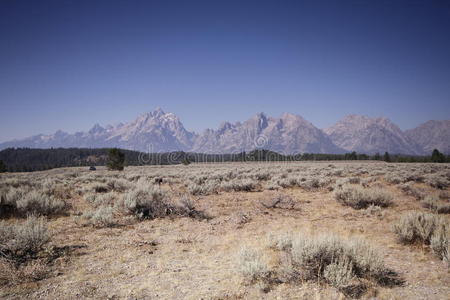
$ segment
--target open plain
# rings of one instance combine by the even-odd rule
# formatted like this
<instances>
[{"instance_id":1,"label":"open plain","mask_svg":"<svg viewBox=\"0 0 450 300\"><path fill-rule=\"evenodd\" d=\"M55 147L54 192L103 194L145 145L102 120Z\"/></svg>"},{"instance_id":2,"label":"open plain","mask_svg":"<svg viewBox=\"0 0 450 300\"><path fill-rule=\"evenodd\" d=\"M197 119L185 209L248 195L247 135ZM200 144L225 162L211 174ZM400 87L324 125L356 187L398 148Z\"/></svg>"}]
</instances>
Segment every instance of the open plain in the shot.
<instances>
[{"instance_id":1,"label":"open plain","mask_svg":"<svg viewBox=\"0 0 450 300\"><path fill-rule=\"evenodd\" d=\"M0 299L331 299L361 298L392 299L449 299L450 291L449 252L450 164L398 164L379 162L257 162L128 167L123 171L109 171L100 167L95 172L84 168L68 168L29 173L5 173L0 176L1 215L0 242Z\"/></svg>"}]
</instances>

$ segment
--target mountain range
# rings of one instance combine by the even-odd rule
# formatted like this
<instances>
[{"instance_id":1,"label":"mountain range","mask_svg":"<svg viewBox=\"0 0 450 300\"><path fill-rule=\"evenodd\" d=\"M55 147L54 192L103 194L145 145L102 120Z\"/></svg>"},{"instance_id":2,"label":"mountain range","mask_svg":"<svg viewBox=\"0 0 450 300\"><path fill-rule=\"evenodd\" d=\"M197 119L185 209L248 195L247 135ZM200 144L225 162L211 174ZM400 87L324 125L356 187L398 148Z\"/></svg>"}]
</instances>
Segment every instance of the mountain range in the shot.
<instances>
[{"instance_id":1,"label":"mountain range","mask_svg":"<svg viewBox=\"0 0 450 300\"><path fill-rule=\"evenodd\" d=\"M369 154L389 152L390 153L420 155L430 154L432 150L436 148L445 153L450 154L450 120L442 121L429 121L411 130L403 131L388 118L371 118L359 115L348 115L331 127L321 130L300 116L289 113L285 113L278 118L270 117L263 113L259 113L244 122L224 122L216 129L207 129L200 134L186 130L178 117L172 113L165 113L161 108L141 115L131 122L105 126L95 125L88 131L71 134L59 130L50 136L42 134L23 139L0 143L0 149L15 147L37 148L76 147L94 148L113 147L149 152L184 151L207 153L235 153L257 149L266 149L286 154L303 153L343 153L351 151Z\"/></svg>"}]
</instances>

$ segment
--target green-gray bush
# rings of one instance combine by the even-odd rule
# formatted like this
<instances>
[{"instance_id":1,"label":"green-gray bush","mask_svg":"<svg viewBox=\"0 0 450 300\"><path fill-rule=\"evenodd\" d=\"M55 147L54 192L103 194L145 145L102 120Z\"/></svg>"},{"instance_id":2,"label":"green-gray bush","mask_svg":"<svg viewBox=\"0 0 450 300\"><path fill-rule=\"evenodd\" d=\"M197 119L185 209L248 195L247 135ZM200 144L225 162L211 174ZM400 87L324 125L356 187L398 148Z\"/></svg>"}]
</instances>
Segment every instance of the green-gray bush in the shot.
<instances>
[{"instance_id":1,"label":"green-gray bush","mask_svg":"<svg viewBox=\"0 0 450 300\"><path fill-rule=\"evenodd\" d=\"M287 259L284 259L282 269L289 270L287 280L295 281L302 280L323 280L338 288L342 288L350 284L353 278L362 278L374 281L383 285L396 284L401 282L396 273L386 268L381 257L371 246L361 239L343 239L335 235L329 234L319 235L314 237L298 234L292 237L290 242L285 237L279 248Z\"/></svg>"},{"instance_id":2,"label":"green-gray bush","mask_svg":"<svg viewBox=\"0 0 450 300\"><path fill-rule=\"evenodd\" d=\"M16 225L9 225L4 222L0 223L0 253L10 259L19 259L23 257L36 255L50 239L50 237L46 223L44 219L33 216L29 216L24 223Z\"/></svg>"},{"instance_id":3,"label":"green-gray bush","mask_svg":"<svg viewBox=\"0 0 450 300\"><path fill-rule=\"evenodd\" d=\"M333 286L339 288L347 286L351 281L354 277L353 272L353 267L351 262L348 257L344 256L345 257L338 258L333 262L325 267L324 272L324 279Z\"/></svg>"},{"instance_id":4,"label":"green-gray bush","mask_svg":"<svg viewBox=\"0 0 450 300\"><path fill-rule=\"evenodd\" d=\"M63 212L66 206L65 202L56 198L52 196L49 196L39 191L34 190L27 193L20 198L16 203L16 207L18 211L24 214L30 214L49 215L58 214Z\"/></svg>"},{"instance_id":5,"label":"green-gray bush","mask_svg":"<svg viewBox=\"0 0 450 300\"><path fill-rule=\"evenodd\" d=\"M257 281L266 277L269 270L267 265L264 261L262 252L254 249L246 248L242 248L239 253L238 259L239 261L239 270L244 277L251 282Z\"/></svg>"},{"instance_id":6,"label":"green-gray bush","mask_svg":"<svg viewBox=\"0 0 450 300\"><path fill-rule=\"evenodd\" d=\"M356 186L344 185L343 187L335 190L335 196L336 200L345 205L350 206L356 209L363 209L373 205L383 207L391 206L393 197L390 193L378 188L364 188L360 186Z\"/></svg>"},{"instance_id":7,"label":"green-gray bush","mask_svg":"<svg viewBox=\"0 0 450 300\"><path fill-rule=\"evenodd\" d=\"M429 244L432 236L437 226L441 221L440 217L434 214L416 211L414 211L409 213L402 216L397 224L394 225L394 231L398 236L401 242L405 243L409 243L420 242L425 244Z\"/></svg>"},{"instance_id":8,"label":"green-gray bush","mask_svg":"<svg viewBox=\"0 0 450 300\"><path fill-rule=\"evenodd\" d=\"M96 209L97 210L85 212L82 216L89 221L89 222L95 226L110 226L114 224L113 208L108 206L101 206Z\"/></svg>"},{"instance_id":9,"label":"green-gray bush","mask_svg":"<svg viewBox=\"0 0 450 300\"><path fill-rule=\"evenodd\" d=\"M151 186L147 187L139 187L135 189L131 190L124 194L123 199L123 207L126 213L132 214L140 218L148 218L152 219L158 217L166 216L169 212L169 206L167 202L166 195L161 189Z\"/></svg>"},{"instance_id":10,"label":"green-gray bush","mask_svg":"<svg viewBox=\"0 0 450 300\"><path fill-rule=\"evenodd\" d=\"M444 261L450 266L450 224L444 222L440 222L430 240L430 245L433 251L438 257Z\"/></svg>"},{"instance_id":11,"label":"green-gray bush","mask_svg":"<svg viewBox=\"0 0 450 300\"><path fill-rule=\"evenodd\" d=\"M419 242L425 244L429 244L433 252L450 266L450 225L446 219L440 216L434 214L421 212L411 212L402 216L399 222L394 226L394 230L397 234L401 242L406 243L410 243Z\"/></svg>"}]
</instances>

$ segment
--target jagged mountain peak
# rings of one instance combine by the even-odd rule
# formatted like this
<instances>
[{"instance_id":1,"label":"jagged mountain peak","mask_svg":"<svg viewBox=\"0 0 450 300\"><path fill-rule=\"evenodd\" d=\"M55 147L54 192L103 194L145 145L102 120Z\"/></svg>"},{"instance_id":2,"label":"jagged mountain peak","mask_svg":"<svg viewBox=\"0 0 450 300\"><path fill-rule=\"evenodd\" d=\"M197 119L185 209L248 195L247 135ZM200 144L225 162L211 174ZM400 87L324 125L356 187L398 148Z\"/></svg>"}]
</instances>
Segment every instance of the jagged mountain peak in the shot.
<instances>
[{"instance_id":1,"label":"jagged mountain peak","mask_svg":"<svg viewBox=\"0 0 450 300\"><path fill-rule=\"evenodd\" d=\"M381 117L371 118L367 116L359 115L348 115L334 125L324 130L336 145L348 151L355 151L361 153L367 153L372 154L377 152L381 153L385 152L411 154L421 154L421 149L409 138L401 130L401 129L386 117Z\"/></svg>"},{"instance_id":2,"label":"jagged mountain peak","mask_svg":"<svg viewBox=\"0 0 450 300\"><path fill-rule=\"evenodd\" d=\"M408 154L429 154L432 149L436 148L445 153L450 153L450 121L429 121L414 129L404 132L388 118L382 117L373 118L355 114L347 115L333 126L322 131L299 115L286 112L278 117L271 117L261 111L243 122L222 122L217 130L207 128L201 135L188 131L174 113L167 113L159 107L152 111L142 114L132 121L103 127L97 123L86 132L78 132L71 134L59 130L53 134L47 135L40 134L26 139L12 141L0 144L0 149L11 147L47 148L54 147L116 147L144 151L192 151L210 153L228 153L254 150L255 148L271 150L287 154L308 152L309 153L341 153L347 151L355 151L362 153L386 152Z\"/></svg>"},{"instance_id":3,"label":"jagged mountain peak","mask_svg":"<svg viewBox=\"0 0 450 300\"><path fill-rule=\"evenodd\" d=\"M101 126L97 123L87 132L90 134L96 134L104 132L106 129Z\"/></svg>"},{"instance_id":4,"label":"jagged mountain peak","mask_svg":"<svg viewBox=\"0 0 450 300\"><path fill-rule=\"evenodd\" d=\"M288 154L303 152L330 153L341 153L342 150L332 144L328 137L320 130L299 116L286 113L278 118L269 117L264 113L259 113L242 123L237 122L234 125L229 123L223 123L217 131L209 130L197 138L194 144L193 151L199 152L216 153L230 153L244 151L250 151L256 148L262 148Z\"/></svg>"},{"instance_id":5,"label":"jagged mountain peak","mask_svg":"<svg viewBox=\"0 0 450 300\"><path fill-rule=\"evenodd\" d=\"M430 154L435 148L444 153L450 154L450 120L431 120L422 124L415 128L405 131L406 135L411 139L417 142L417 144L421 146L426 154Z\"/></svg>"}]
</instances>

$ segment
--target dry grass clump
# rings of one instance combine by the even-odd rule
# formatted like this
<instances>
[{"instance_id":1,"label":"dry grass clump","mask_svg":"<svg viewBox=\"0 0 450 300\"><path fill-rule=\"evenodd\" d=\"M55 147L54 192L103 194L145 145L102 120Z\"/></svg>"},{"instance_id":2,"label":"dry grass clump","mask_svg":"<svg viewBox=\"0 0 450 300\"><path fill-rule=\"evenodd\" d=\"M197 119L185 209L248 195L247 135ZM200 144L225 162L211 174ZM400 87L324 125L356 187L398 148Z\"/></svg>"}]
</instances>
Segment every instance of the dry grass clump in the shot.
<instances>
[{"instance_id":1,"label":"dry grass clump","mask_svg":"<svg viewBox=\"0 0 450 300\"><path fill-rule=\"evenodd\" d=\"M439 198L442 200L448 200L446 201L450 200L450 192L448 191L440 191L439 194Z\"/></svg>"},{"instance_id":2,"label":"dry grass clump","mask_svg":"<svg viewBox=\"0 0 450 300\"><path fill-rule=\"evenodd\" d=\"M194 218L205 219L210 218L206 214L195 209L193 204L187 195L185 195L175 203L171 202L166 192L158 187L150 185L146 186L142 185L138 185L135 189L131 190L124 194L120 205L125 213L134 215L140 219L150 219L159 218L171 215L178 216L185 216Z\"/></svg>"},{"instance_id":3,"label":"dry grass clump","mask_svg":"<svg viewBox=\"0 0 450 300\"><path fill-rule=\"evenodd\" d=\"M98 183L94 183L91 188L92 188L93 191L97 193L105 193L110 191L111 188L112 187L106 184L100 183L96 182Z\"/></svg>"},{"instance_id":4,"label":"dry grass clump","mask_svg":"<svg viewBox=\"0 0 450 300\"><path fill-rule=\"evenodd\" d=\"M113 191L120 192L124 192L129 189L133 187L133 184L127 180L125 179L113 179L115 178L108 180L106 184L108 187L108 189Z\"/></svg>"},{"instance_id":5,"label":"dry grass clump","mask_svg":"<svg viewBox=\"0 0 450 300\"><path fill-rule=\"evenodd\" d=\"M401 174L389 173L389 174L384 176L384 178L388 183L395 184L403 183L407 181L407 178Z\"/></svg>"},{"instance_id":6,"label":"dry grass clump","mask_svg":"<svg viewBox=\"0 0 450 300\"><path fill-rule=\"evenodd\" d=\"M259 280L266 283L296 283L304 281L314 281L325 282L339 289L350 296L358 296L365 291L367 285L371 282L386 286L397 285L402 283L397 274L385 267L384 263L380 255L367 243L360 239L344 239L334 234L324 234L316 236L310 236L299 233L295 235L283 235L272 239L280 257L279 265L271 270L265 262L263 253L244 249L240 254L240 270L244 277L253 283Z\"/></svg>"},{"instance_id":7,"label":"dry grass clump","mask_svg":"<svg viewBox=\"0 0 450 300\"><path fill-rule=\"evenodd\" d=\"M434 253L450 267L450 224L442 222L440 222L436 228L435 231L430 240L430 246Z\"/></svg>"},{"instance_id":8,"label":"dry grass clump","mask_svg":"<svg viewBox=\"0 0 450 300\"><path fill-rule=\"evenodd\" d=\"M271 181L268 181L266 185L265 184L264 189L269 190L278 190L282 188L281 186L274 181L270 180Z\"/></svg>"},{"instance_id":9,"label":"dry grass clump","mask_svg":"<svg viewBox=\"0 0 450 300\"><path fill-rule=\"evenodd\" d=\"M383 207L387 207L392 204L393 196L389 193L381 189L377 188L365 188L358 186L345 185L335 190L335 199L344 205L350 206L356 209L363 209L368 207L371 205Z\"/></svg>"},{"instance_id":10,"label":"dry grass clump","mask_svg":"<svg viewBox=\"0 0 450 300\"><path fill-rule=\"evenodd\" d=\"M88 221L88 223L94 225L92 226L101 227L108 227L113 225L114 223L114 216L113 214L114 210L112 207L106 206L101 206L96 209L91 211L87 211L81 216Z\"/></svg>"},{"instance_id":11,"label":"dry grass clump","mask_svg":"<svg viewBox=\"0 0 450 300\"><path fill-rule=\"evenodd\" d=\"M351 177L347 178L348 183L353 184L360 184L361 180L361 178L359 177Z\"/></svg>"},{"instance_id":12,"label":"dry grass clump","mask_svg":"<svg viewBox=\"0 0 450 300\"><path fill-rule=\"evenodd\" d=\"M416 187L411 183L405 183L400 186L400 188L405 194L413 197L417 200L421 200L424 199L425 195L425 190L421 188Z\"/></svg>"},{"instance_id":13,"label":"dry grass clump","mask_svg":"<svg viewBox=\"0 0 450 300\"><path fill-rule=\"evenodd\" d=\"M429 209L436 213L441 214L450 214L450 204L448 203L440 203L440 199L436 196L430 195L425 197L425 199L421 202L424 207Z\"/></svg>"},{"instance_id":14,"label":"dry grass clump","mask_svg":"<svg viewBox=\"0 0 450 300\"><path fill-rule=\"evenodd\" d=\"M248 179L239 180L235 179L231 181L222 183L221 185L221 189L225 191L244 191L249 192L254 190L257 188L257 184L254 180L247 178Z\"/></svg>"},{"instance_id":15,"label":"dry grass clump","mask_svg":"<svg viewBox=\"0 0 450 300\"><path fill-rule=\"evenodd\" d=\"M428 175L425 180L426 183L435 188L440 189L442 190L447 188L450 184L448 179L438 174L431 174L433 175Z\"/></svg>"},{"instance_id":16,"label":"dry grass clump","mask_svg":"<svg viewBox=\"0 0 450 300\"><path fill-rule=\"evenodd\" d=\"M88 202L95 207L111 205L115 203L119 196L114 192L109 192L107 193L100 194L94 193L90 193L86 195L85 196L86 201Z\"/></svg>"},{"instance_id":17,"label":"dry grass clump","mask_svg":"<svg viewBox=\"0 0 450 300\"><path fill-rule=\"evenodd\" d=\"M126 213L134 215L141 219L146 218L151 219L168 215L169 211L169 206L167 200L167 195L161 189L151 185L147 186L148 187L141 186L129 191L123 195L122 204L123 202L123 208Z\"/></svg>"},{"instance_id":18,"label":"dry grass clump","mask_svg":"<svg viewBox=\"0 0 450 300\"><path fill-rule=\"evenodd\" d=\"M43 218L39 218L35 216L29 216L24 223L16 225L9 225L5 222L0 223L0 252L2 256L11 259L19 259L36 255L49 240L49 235L46 223Z\"/></svg>"},{"instance_id":19,"label":"dry grass clump","mask_svg":"<svg viewBox=\"0 0 450 300\"><path fill-rule=\"evenodd\" d=\"M435 254L444 261L449 262L450 244L449 242L450 238L450 224L442 217L434 214L416 211L414 211L402 216L399 222L393 227L401 242L406 244L419 243L429 245Z\"/></svg>"},{"instance_id":20,"label":"dry grass clump","mask_svg":"<svg viewBox=\"0 0 450 300\"><path fill-rule=\"evenodd\" d=\"M189 197L187 194L181 196L171 208L170 211L173 214L181 216L184 216L197 219L211 219L212 217L206 213L202 211L197 210L193 202Z\"/></svg>"},{"instance_id":21,"label":"dry grass clump","mask_svg":"<svg viewBox=\"0 0 450 300\"><path fill-rule=\"evenodd\" d=\"M249 283L253 283L259 280L263 280L264 281L267 277L269 272L269 268L265 260L263 251L249 248L247 247L242 247L238 254L238 267L240 272L243 276Z\"/></svg>"},{"instance_id":22,"label":"dry grass clump","mask_svg":"<svg viewBox=\"0 0 450 300\"><path fill-rule=\"evenodd\" d=\"M1 195L0 204L0 215L8 214L29 215L27 214L48 215L55 215L63 213L67 207L66 203L62 200L56 198L47 194L40 190L28 190L24 188L11 188L8 192Z\"/></svg>"},{"instance_id":23,"label":"dry grass clump","mask_svg":"<svg viewBox=\"0 0 450 300\"><path fill-rule=\"evenodd\" d=\"M46 265L38 258L38 254L43 250L45 244L49 243L50 237L46 223L43 218L39 218L35 216L30 216L24 223L16 225L10 225L5 222L0 223L0 282L9 283L31 280L38 280L43 278L48 271Z\"/></svg>"},{"instance_id":24,"label":"dry grass clump","mask_svg":"<svg viewBox=\"0 0 450 300\"><path fill-rule=\"evenodd\" d=\"M292 268L296 274L301 274L304 279L323 279L332 284L340 281L340 287L348 285L353 277L369 279L373 279L377 282L384 282L386 275L389 273L385 267L381 258L371 246L362 240L358 239L345 240L335 235L320 235L316 237L310 237L303 235L297 235L292 241L292 247L285 250L288 255L292 258ZM345 278L349 279L344 282Z\"/></svg>"},{"instance_id":25,"label":"dry grass clump","mask_svg":"<svg viewBox=\"0 0 450 300\"><path fill-rule=\"evenodd\" d=\"M39 191L32 191L25 194L21 199L17 200L16 205L18 211L24 214L53 215L62 213L65 209L66 205L64 201L60 200Z\"/></svg>"},{"instance_id":26,"label":"dry grass clump","mask_svg":"<svg viewBox=\"0 0 450 300\"><path fill-rule=\"evenodd\" d=\"M331 183L331 180L329 179L309 178L302 181L298 181L297 184L300 187L308 191L317 189L325 187Z\"/></svg>"},{"instance_id":27,"label":"dry grass clump","mask_svg":"<svg viewBox=\"0 0 450 300\"><path fill-rule=\"evenodd\" d=\"M217 193L217 192L219 188L219 182L215 180L209 180L207 181L203 181L202 183L198 183L192 182L188 185L188 190L191 195L208 195L212 194Z\"/></svg>"},{"instance_id":28,"label":"dry grass clump","mask_svg":"<svg viewBox=\"0 0 450 300\"><path fill-rule=\"evenodd\" d=\"M277 178L273 178L269 181L269 185L272 186L277 187L288 188L292 187L297 186L298 182L297 178L292 176L281 176Z\"/></svg>"},{"instance_id":29,"label":"dry grass clump","mask_svg":"<svg viewBox=\"0 0 450 300\"><path fill-rule=\"evenodd\" d=\"M261 171L257 170L254 174L249 175L251 176L249 177L258 181L266 181L271 179L271 174L267 171Z\"/></svg>"},{"instance_id":30,"label":"dry grass clump","mask_svg":"<svg viewBox=\"0 0 450 300\"><path fill-rule=\"evenodd\" d=\"M398 236L401 242L406 243L413 243L417 242L425 244L430 244L430 240L437 226L441 221L440 217L434 214L423 212L418 211L414 211L409 213L402 216L397 224L394 225L394 231Z\"/></svg>"},{"instance_id":31,"label":"dry grass clump","mask_svg":"<svg viewBox=\"0 0 450 300\"><path fill-rule=\"evenodd\" d=\"M380 206L370 205L365 209L361 210L361 213L365 216L370 217L375 216L379 218L383 218L384 216L384 212Z\"/></svg>"},{"instance_id":32,"label":"dry grass clump","mask_svg":"<svg viewBox=\"0 0 450 300\"><path fill-rule=\"evenodd\" d=\"M65 182L61 183L55 179L46 178L42 181L41 186L41 191L45 194L49 196L53 196L59 199L69 199L71 196L71 188L64 183Z\"/></svg>"}]
</instances>

